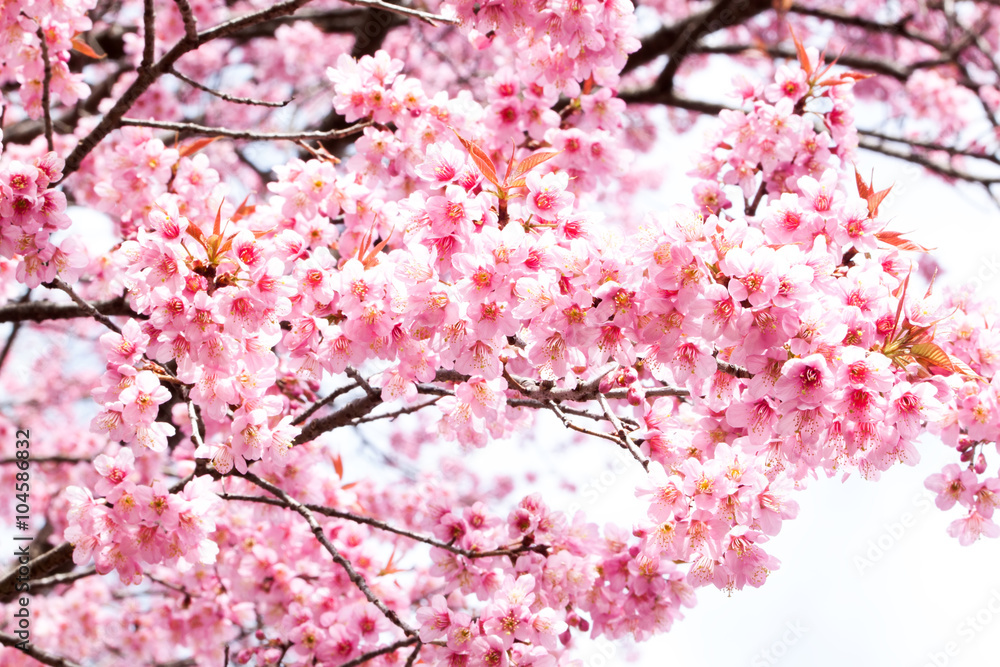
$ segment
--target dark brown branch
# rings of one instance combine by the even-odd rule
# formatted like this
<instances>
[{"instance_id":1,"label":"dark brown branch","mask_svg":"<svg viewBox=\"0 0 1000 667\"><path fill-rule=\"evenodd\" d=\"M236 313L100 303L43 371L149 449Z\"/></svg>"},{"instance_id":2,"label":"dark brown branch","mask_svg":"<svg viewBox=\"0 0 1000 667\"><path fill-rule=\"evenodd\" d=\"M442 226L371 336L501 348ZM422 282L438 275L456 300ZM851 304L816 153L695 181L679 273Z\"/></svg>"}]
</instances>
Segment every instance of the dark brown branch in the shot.
<instances>
[{"instance_id":1,"label":"dark brown branch","mask_svg":"<svg viewBox=\"0 0 1000 667\"><path fill-rule=\"evenodd\" d=\"M144 0L143 26L144 38L144 46L142 58L139 70L140 72L149 70L153 63L155 56L155 11L153 0Z\"/></svg>"},{"instance_id":2,"label":"dark brown branch","mask_svg":"<svg viewBox=\"0 0 1000 667\"><path fill-rule=\"evenodd\" d=\"M44 127L44 132L48 150L53 152L54 146L53 131L51 113L51 101L50 97L51 89L52 70L46 36L40 26L37 32L39 39L44 68L42 95L41 105L42 104Z\"/></svg>"},{"instance_id":3,"label":"dark brown branch","mask_svg":"<svg viewBox=\"0 0 1000 667\"><path fill-rule=\"evenodd\" d=\"M216 127L211 127L185 122L171 122L122 118L120 125L125 126L148 127L167 130L194 135L217 136L254 141L273 141L282 140L295 141L306 140L310 141L342 138L359 132L372 123L368 122L357 123L344 129L321 132L275 133L263 133L245 130L232 130Z\"/></svg>"},{"instance_id":4,"label":"dark brown branch","mask_svg":"<svg viewBox=\"0 0 1000 667\"><path fill-rule=\"evenodd\" d=\"M349 4L366 7L373 9L395 14L409 18L415 18L424 22L433 27L443 24L460 25L461 21L455 18L450 18L411 8L388 3L381 0L344 0Z\"/></svg>"},{"instance_id":5,"label":"dark brown branch","mask_svg":"<svg viewBox=\"0 0 1000 667\"><path fill-rule=\"evenodd\" d=\"M292 424L297 425L304 422L317 411L323 407L333 402L336 398L357 388L359 386L355 383L340 387L331 392L328 396L315 402L293 420Z\"/></svg>"},{"instance_id":6,"label":"dark brown branch","mask_svg":"<svg viewBox=\"0 0 1000 667\"><path fill-rule=\"evenodd\" d=\"M994 178L979 176L960 170L949 164L938 162L921 153L903 150L887 146L877 140L870 139L862 135L859 139L859 147L923 166L932 172L949 179L963 180L981 185L988 188L1000 182L1000 177Z\"/></svg>"},{"instance_id":7,"label":"dark brown branch","mask_svg":"<svg viewBox=\"0 0 1000 667\"><path fill-rule=\"evenodd\" d=\"M104 314L99 311L95 306L82 299L69 285L59 278L55 278L54 280L48 283L43 283L44 287L58 289L64 292L87 314L108 328L116 333L121 333L121 329Z\"/></svg>"},{"instance_id":8,"label":"dark brown branch","mask_svg":"<svg viewBox=\"0 0 1000 667\"><path fill-rule=\"evenodd\" d=\"M864 70L887 76L905 83L913 73L919 70L953 63L951 57L942 57L918 61L905 65L883 59L869 58L853 54L835 54L829 53L825 55L825 62L831 63L836 60L837 64L854 69ZM794 48L782 45L763 46L756 44L731 44L715 46L699 45L691 49L692 53L736 55L748 53L763 53L774 58L796 59L797 55Z\"/></svg>"},{"instance_id":9,"label":"dark brown branch","mask_svg":"<svg viewBox=\"0 0 1000 667\"><path fill-rule=\"evenodd\" d=\"M872 130L859 129L858 134L884 142L892 142L929 151L944 152L952 156L963 157L982 160L1000 166L1000 156L985 151L977 152L967 149L961 149L957 147L937 143L893 136Z\"/></svg>"},{"instance_id":10,"label":"dark brown branch","mask_svg":"<svg viewBox=\"0 0 1000 667\"><path fill-rule=\"evenodd\" d=\"M714 32L743 23L773 6L771 0L720 0L712 6L692 15L670 26L664 26L648 37L644 39L640 48L630 56L623 70L623 74L654 60L659 56L674 53L672 60L680 60L701 37Z\"/></svg>"},{"instance_id":11,"label":"dark brown branch","mask_svg":"<svg viewBox=\"0 0 1000 667\"><path fill-rule=\"evenodd\" d=\"M794 3L788 12L825 20L849 26L858 27L870 32L878 34L887 34L907 39L929 45L940 51L945 50L945 46L938 41L931 38L926 35L909 30L906 25L913 19L913 14L908 14L891 23L884 23L859 16L833 10L809 7Z\"/></svg>"},{"instance_id":12,"label":"dark brown branch","mask_svg":"<svg viewBox=\"0 0 1000 667\"><path fill-rule=\"evenodd\" d=\"M55 573L68 564L72 563L73 546L68 542L64 542L30 561L27 565L30 569L32 576L41 578ZM16 568L0 578L0 602L7 603L16 598L18 594L16 589L17 575L18 570Z\"/></svg>"},{"instance_id":13,"label":"dark brown branch","mask_svg":"<svg viewBox=\"0 0 1000 667\"><path fill-rule=\"evenodd\" d=\"M76 304L55 303L47 301L17 303L0 306L0 323L29 321L40 322L50 320L70 319L91 316L91 311ZM126 316L140 318L139 314L132 311L123 296L111 300L94 302L91 306L100 313L107 316Z\"/></svg>"},{"instance_id":14,"label":"dark brown branch","mask_svg":"<svg viewBox=\"0 0 1000 667\"><path fill-rule=\"evenodd\" d=\"M100 102L109 96L115 84L124 72L132 69L125 67L120 67L98 83L92 86L90 95L84 100L80 100L73 108L54 120L54 129L61 134L67 134L72 133L81 117L97 113ZM44 132L44 123L36 120L26 119L13 124L9 127L4 129L3 143L20 144L28 144Z\"/></svg>"},{"instance_id":15,"label":"dark brown branch","mask_svg":"<svg viewBox=\"0 0 1000 667\"><path fill-rule=\"evenodd\" d=\"M136 79L121 96L93 130L81 140L66 159L63 180L75 172L89 153L112 131L120 127L122 118L144 92L151 87L159 77L170 69L182 56L215 39L226 37L255 24L292 13L309 2L309 0L285 0L262 10L231 20L199 33L195 39L187 35L171 48L156 64L140 69Z\"/></svg>"},{"instance_id":16,"label":"dark brown branch","mask_svg":"<svg viewBox=\"0 0 1000 667\"><path fill-rule=\"evenodd\" d=\"M414 635L398 640L393 643L377 649L367 652L360 656L348 662L342 664L337 667L357 667L375 658L395 651L404 647L416 644L419 646L421 643L419 636Z\"/></svg>"},{"instance_id":17,"label":"dark brown branch","mask_svg":"<svg viewBox=\"0 0 1000 667\"><path fill-rule=\"evenodd\" d=\"M50 456L31 457L29 461L33 464L47 464L51 463L66 464L88 464L92 462L93 458L75 457L54 455ZM0 459L0 465L14 465L23 459L11 458Z\"/></svg>"},{"instance_id":18,"label":"dark brown branch","mask_svg":"<svg viewBox=\"0 0 1000 667\"><path fill-rule=\"evenodd\" d=\"M192 8L187 0L174 0L175 3L181 15L187 38L196 40L198 32L196 19Z\"/></svg>"},{"instance_id":19,"label":"dark brown branch","mask_svg":"<svg viewBox=\"0 0 1000 667\"><path fill-rule=\"evenodd\" d=\"M21 327L21 322L14 322L10 333L6 340L3 348L0 352L0 371L1 371L13 345L15 339Z\"/></svg>"},{"instance_id":20,"label":"dark brown branch","mask_svg":"<svg viewBox=\"0 0 1000 667\"><path fill-rule=\"evenodd\" d=\"M392 420L400 416L417 412L436 403L440 400L441 396L436 396L435 398L421 403L398 409L392 412L377 414L371 414L353 421L352 425L356 425L381 420Z\"/></svg>"},{"instance_id":21,"label":"dark brown branch","mask_svg":"<svg viewBox=\"0 0 1000 667\"><path fill-rule=\"evenodd\" d=\"M0 644L10 647L16 648L36 660L52 667L81 667L79 664L61 656L46 651L38 648L32 644L28 644L26 649L17 645L22 641L16 637L0 632Z\"/></svg>"},{"instance_id":22,"label":"dark brown branch","mask_svg":"<svg viewBox=\"0 0 1000 667\"><path fill-rule=\"evenodd\" d=\"M70 584L76 581L97 574L94 565L81 571L64 573L33 580L29 581L30 591L33 593L60 585Z\"/></svg>"}]
</instances>

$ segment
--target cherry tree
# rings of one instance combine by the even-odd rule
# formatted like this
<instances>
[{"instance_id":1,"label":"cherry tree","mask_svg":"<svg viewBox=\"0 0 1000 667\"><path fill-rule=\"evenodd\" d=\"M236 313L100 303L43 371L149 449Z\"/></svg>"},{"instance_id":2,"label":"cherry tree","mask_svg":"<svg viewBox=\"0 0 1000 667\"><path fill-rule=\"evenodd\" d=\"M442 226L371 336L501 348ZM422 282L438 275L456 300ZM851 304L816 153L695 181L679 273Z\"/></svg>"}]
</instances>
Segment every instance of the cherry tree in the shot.
<instances>
[{"instance_id":1,"label":"cherry tree","mask_svg":"<svg viewBox=\"0 0 1000 667\"><path fill-rule=\"evenodd\" d=\"M896 464L916 465L926 446L950 448L955 461L926 479L962 545L1000 534L992 515L1000 502L997 325L992 304L925 275L932 255L882 210L891 187L869 168L876 153L911 162L950 182L974 183L996 198L1000 174L1000 6L993 2L650 2L542 0L533 3L286 0L14 0L1 7L0 322L8 324L0 358L0 507L18 557L1 580L0 665L491 665L570 665L585 636L640 641L669 630L705 585L729 591L761 586L780 563L767 544L798 511L796 496L817 476L879 476ZM522 479L475 468L466 456L481 448L505 448L522 474L533 472L544 449L570 458L596 445L644 475L635 493L649 511L600 527L583 511L561 511ZM659 140L682 132L707 113L715 128L696 155L662 154ZM648 210L668 166L693 178L693 187L668 210Z\"/></svg>"}]
</instances>

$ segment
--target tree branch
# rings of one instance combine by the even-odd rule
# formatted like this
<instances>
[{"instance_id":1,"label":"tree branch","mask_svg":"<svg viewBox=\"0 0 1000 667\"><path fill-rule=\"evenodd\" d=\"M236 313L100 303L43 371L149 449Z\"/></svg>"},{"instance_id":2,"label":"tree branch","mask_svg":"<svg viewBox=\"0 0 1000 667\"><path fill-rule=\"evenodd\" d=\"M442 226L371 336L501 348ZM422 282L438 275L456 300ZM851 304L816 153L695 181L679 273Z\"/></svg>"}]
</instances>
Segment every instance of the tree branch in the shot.
<instances>
[{"instance_id":1,"label":"tree branch","mask_svg":"<svg viewBox=\"0 0 1000 667\"><path fill-rule=\"evenodd\" d=\"M80 297L69 285L59 278L55 278L49 283L43 283L43 286L50 288L58 289L64 292L87 314L108 328L116 333L121 333L121 329L111 320L92 305Z\"/></svg>"},{"instance_id":2,"label":"tree branch","mask_svg":"<svg viewBox=\"0 0 1000 667\"><path fill-rule=\"evenodd\" d=\"M204 126L193 123L181 122L171 122L122 118L121 126L134 126L155 128L196 135L229 137L235 139L243 139L253 141L267 141L286 140L290 141L313 140L322 140L342 138L359 132L373 123L368 121L355 124L346 128L324 132L272 133L263 133L245 130L230 130L225 128Z\"/></svg>"},{"instance_id":3,"label":"tree branch","mask_svg":"<svg viewBox=\"0 0 1000 667\"><path fill-rule=\"evenodd\" d=\"M48 150L53 152L54 146L52 122L50 105L51 101L50 97L51 87L52 70L46 36L40 26L37 32L39 38L44 70L43 79L42 98L41 102L42 106L44 123L44 132Z\"/></svg>"},{"instance_id":4,"label":"tree branch","mask_svg":"<svg viewBox=\"0 0 1000 667\"><path fill-rule=\"evenodd\" d=\"M403 621L394 610L389 609L371 590L363 577L329 540L313 514L308 508L292 498L280 488L248 472L242 476L249 481L284 501L293 510L300 514L306 521L315 537L331 556L335 562L345 570L350 580L362 593L368 601L377 607L388 620L398 627L408 636L416 636L416 631Z\"/></svg>"},{"instance_id":5,"label":"tree branch","mask_svg":"<svg viewBox=\"0 0 1000 667\"><path fill-rule=\"evenodd\" d=\"M513 556L531 551L541 553L548 552L548 546L544 544L520 545L509 548L503 548L480 552L461 548L429 536L422 535L406 529L395 527L381 520L323 506L311 504L302 504L306 509L325 516L342 519L369 526L439 548L470 559L503 556ZM218 497L228 500L266 504L287 509L295 509L283 500L264 497L225 493L220 493Z\"/></svg>"},{"instance_id":6,"label":"tree branch","mask_svg":"<svg viewBox=\"0 0 1000 667\"><path fill-rule=\"evenodd\" d=\"M49 301L39 301L11 304L0 306L0 323L29 321L40 322L50 320L69 319L92 316L91 310L75 304L54 303ZM130 309L124 297L118 297L110 300L94 302L91 306L102 315L111 316L127 316L135 318L143 317Z\"/></svg>"}]
</instances>

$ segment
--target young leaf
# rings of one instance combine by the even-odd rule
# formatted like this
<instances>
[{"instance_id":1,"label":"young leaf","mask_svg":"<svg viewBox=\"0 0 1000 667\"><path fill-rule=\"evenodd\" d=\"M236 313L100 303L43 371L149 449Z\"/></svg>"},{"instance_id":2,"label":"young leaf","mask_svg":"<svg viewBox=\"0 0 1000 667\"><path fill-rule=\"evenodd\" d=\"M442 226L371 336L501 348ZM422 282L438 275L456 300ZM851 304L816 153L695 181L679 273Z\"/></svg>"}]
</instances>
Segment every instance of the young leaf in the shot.
<instances>
[{"instance_id":1,"label":"young leaf","mask_svg":"<svg viewBox=\"0 0 1000 667\"><path fill-rule=\"evenodd\" d=\"M931 250L902 237L900 232L885 231L874 234L878 240L903 250L923 252L927 253Z\"/></svg>"},{"instance_id":2,"label":"young leaf","mask_svg":"<svg viewBox=\"0 0 1000 667\"><path fill-rule=\"evenodd\" d=\"M855 173L858 192L860 197L867 200L872 191L871 186L863 180L855 165Z\"/></svg>"},{"instance_id":3,"label":"young leaf","mask_svg":"<svg viewBox=\"0 0 1000 667\"><path fill-rule=\"evenodd\" d=\"M456 136L469 153L477 167L486 179L490 181L495 186L500 190L501 186L496 173L496 168L490 157L477 145L473 142L465 139L453 129Z\"/></svg>"},{"instance_id":4,"label":"young leaf","mask_svg":"<svg viewBox=\"0 0 1000 667\"><path fill-rule=\"evenodd\" d=\"M512 149L505 173L504 184L506 185L510 178L512 174L514 163L516 151L516 144L512 138Z\"/></svg>"},{"instance_id":5,"label":"young leaf","mask_svg":"<svg viewBox=\"0 0 1000 667\"><path fill-rule=\"evenodd\" d=\"M806 72L807 78L810 78L812 74L812 67L804 46L789 25L789 29L793 40L801 67Z\"/></svg>"},{"instance_id":6,"label":"young leaf","mask_svg":"<svg viewBox=\"0 0 1000 667\"><path fill-rule=\"evenodd\" d=\"M934 343L919 343L911 346L910 353L918 363L929 369L935 366L955 373L975 379L983 379L962 362L951 358L947 353Z\"/></svg>"},{"instance_id":7,"label":"young leaf","mask_svg":"<svg viewBox=\"0 0 1000 667\"><path fill-rule=\"evenodd\" d=\"M892 189L892 185L890 187L878 192L873 192L869 194L867 198L870 218L877 218L879 206Z\"/></svg>"},{"instance_id":8,"label":"young leaf","mask_svg":"<svg viewBox=\"0 0 1000 667\"><path fill-rule=\"evenodd\" d=\"M554 152L544 152L536 153L527 157L518 164L515 172L515 176L521 176L535 167L556 156L562 151L556 151Z\"/></svg>"},{"instance_id":9,"label":"young leaf","mask_svg":"<svg viewBox=\"0 0 1000 667\"><path fill-rule=\"evenodd\" d=\"M98 60L105 58L107 54L99 54L87 43L77 37L73 37L71 40L72 49L88 57Z\"/></svg>"},{"instance_id":10,"label":"young leaf","mask_svg":"<svg viewBox=\"0 0 1000 667\"><path fill-rule=\"evenodd\" d=\"M187 142L178 148L179 157L186 157L198 152L206 146L221 138L222 137L217 136L215 137L206 137Z\"/></svg>"},{"instance_id":11,"label":"young leaf","mask_svg":"<svg viewBox=\"0 0 1000 667\"><path fill-rule=\"evenodd\" d=\"M247 203L251 195L248 194L230 219L233 222L237 222L245 216L253 213L255 209L255 205L248 206Z\"/></svg>"}]
</instances>

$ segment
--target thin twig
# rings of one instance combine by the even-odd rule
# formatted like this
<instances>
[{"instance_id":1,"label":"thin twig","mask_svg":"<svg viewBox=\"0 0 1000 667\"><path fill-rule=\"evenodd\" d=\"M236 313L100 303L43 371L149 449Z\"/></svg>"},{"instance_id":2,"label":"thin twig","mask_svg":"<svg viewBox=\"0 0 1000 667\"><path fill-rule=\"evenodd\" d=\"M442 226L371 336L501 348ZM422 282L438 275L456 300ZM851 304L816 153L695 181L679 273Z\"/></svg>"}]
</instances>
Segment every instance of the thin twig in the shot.
<instances>
[{"instance_id":1,"label":"thin twig","mask_svg":"<svg viewBox=\"0 0 1000 667\"><path fill-rule=\"evenodd\" d=\"M0 371L2 371L3 366L21 326L21 322L13 322L12 329L10 335L8 336L3 348L0 352Z\"/></svg>"},{"instance_id":2,"label":"thin twig","mask_svg":"<svg viewBox=\"0 0 1000 667\"><path fill-rule=\"evenodd\" d=\"M462 25L459 19L446 17L402 6L387 3L380 0L344 0L349 4L367 7L404 16L418 19L436 28L440 22L455 25Z\"/></svg>"},{"instance_id":3,"label":"thin twig","mask_svg":"<svg viewBox=\"0 0 1000 667\"><path fill-rule=\"evenodd\" d=\"M399 528L380 520L324 506L311 504L302 504L307 510L326 516L346 520L369 526L439 548L470 559L504 556L515 556L529 551L543 553L548 551L548 546L544 544L519 545L515 547L500 548L486 551L476 551L461 548L449 543L402 528ZM219 497L225 500L260 503L287 509L294 509L290 504L282 500L258 496L224 493L219 493Z\"/></svg>"},{"instance_id":4,"label":"thin twig","mask_svg":"<svg viewBox=\"0 0 1000 667\"><path fill-rule=\"evenodd\" d=\"M418 641L415 646L413 650L407 660L404 667L411 667L414 665L422 647L422 642Z\"/></svg>"},{"instance_id":5,"label":"thin twig","mask_svg":"<svg viewBox=\"0 0 1000 667\"><path fill-rule=\"evenodd\" d=\"M52 71L47 42L45 34L40 26L37 32L40 42L44 68L42 95L41 103L43 108L44 130L48 151L54 151L54 142L52 120L50 110L50 92L52 75Z\"/></svg>"},{"instance_id":6,"label":"thin twig","mask_svg":"<svg viewBox=\"0 0 1000 667\"><path fill-rule=\"evenodd\" d=\"M99 311L92 305L83 299L67 284L61 278L55 278L49 283L43 283L44 287L58 289L64 292L80 307L88 314L96 320L115 332L121 334L121 329L112 321L106 316Z\"/></svg>"},{"instance_id":7,"label":"thin twig","mask_svg":"<svg viewBox=\"0 0 1000 667\"><path fill-rule=\"evenodd\" d=\"M235 139L243 139L253 141L269 141L286 140L290 141L307 140L326 140L346 137L361 131L373 123L369 121L356 124L344 129L321 132L275 133L264 133L245 130L230 130L225 128L205 126L193 123L179 122L170 122L122 118L120 122L121 126L133 126L154 128L199 135L227 137Z\"/></svg>"},{"instance_id":8,"label":"thin twig","mask_svg":"<svg viewBox=\"0 0 1000 667\"><path fill-rule=\"evenodd\" d=\"M86 569L76 572L64 573L29 581L29 590L34 591L38 589L47 588L59 585L65 585L96 574L96 568L92 566Z\"/></svg>"},{"instance_id":9,"label":"thin twig","mask_svg":"<svg viewBox=\"0 0 1000 667\"><path fill-rule=\"evenodd\" d=\"M90 310L79 306L66 303L55 303L48 301L33 301L31 302L19 302L0 306L0 323L11 322L29 321L40 322L49 320L70 319L90 316ZM94 302L90 305L104 315L123 315L141 319L143 316L131 310L123 297L119 297L111 300Z\"/></svg>"},{"instance_id":10,"label":"thin twig","mask_svg":"<svg viewBox=\"0 0 1000 667\"><path fill-rule=\"evenodd\" d=\"M313 514L309 509L291 497L282 489L248 472L242 476L252 483L267 491L286 502L290 508L300 514L307 522L313 535L332 557L334 561L344 569L352 583L358 588L369 602L376 606L389 621L401 629L408 636L416 636L416 631L403 621L394 610L388 608L383 601L374 594L363 577L354 567L349 560L344 557L329 540Z\"/></svg>"},{"instance_id":11,"label":"thin twig","mask_svg":"<svg viewBox=\"0 0 1000 667\"><path fill-rule=\"evenodd\" d=\"M333 391L326 397L315 402L303 412L293 419L292 424L297 425L304 422L317 411L333 402L336 398L357 388L359 384L355 383L338 388Z\"/></svg>"},{"instance_id":12,"label":"thin twig","mask_svg":"<svg viewBox=\"0 0 1000 667\"><path fill-rule=\"evenodd\" d=\"M48 463L71 464L84 464L91 463L93 459L89 458L64 456L57 455L53 456L32 457L30 460L32 464L44 464ZM15 464L21 459L13 458L0 459L0 465L8 465Z\"/></svg>"},{"instance_id":13,"label":"thin twig","mask_svg":"<svg viewBox=\"0 0 1000 667\"><path fill-rule=\"evenodd\" d=\"M250 98L237 97L218 91L196 81L179 72L174 67L167 70L170 74L196 88L228 102L242 104L278 108L287 106L294 99L292 98L278 102L272 102Z\"/></svg>"},{"instance_id":14,"label":"thin twig","mask_svg":"<svg viewBox=\"0 0 1000 667\"><path fill-rule=\"evenodd\" d=\"M610 434L592 430L578 425L571 421L563 411L556 401L549 400L547 405L557 416L561 420L565 427L584 434L605 439L620 445L619 439Z\"/></svg>"},{"instance_id":15,"label":"thin twig","mask_svg":"<svg viewBox=\"0 0 1000 667\"><path fill-rule=\"evenodd\" d=\"M375 658L395 651L401 648L415 644L420 645L421 643L419 636L415 635L398 640L393 643L377 649L367 652L360 656L348 662L342 664L337 667L357 667Z\"/></svg>"},{"instance_id":16,"label":"thin twig","mask_svg":"<svg viewBox=\"0 0 1000 667\"><path fill-rule=\"evenodd\" d=\"M649 461L643 457L638 447L632 439L629 433L612 409L606 398L599 394L597 398L605 414L615 428L620 439L620 445L628 451L643 467L648 473Z\"/></svg>"},{"instance_id":17,"label":"thin twig","mask_svg":"<svg viewBox=\"0 0 1000 667\"><path fill-rule=\"evenodd\" d=\"M424 402L390 412L362 417L352 422L352 426L370 422L387 419L391 420L402 415L409 414L417 412L438 402L443 396L437 396Z\"/></svg>"},{"instance_id":18,"label":"thin twig","mask_svg":"<svg viewBox=\"0 0 1000 667\"><path fill-rule=\"evenodd\" d=\"M204 446L204 441L200 432L200 425L201 421L196 411L194 403L189 398L187 401L188 415L191 422L192 438L196 447L200 448Z\"/></svg>"}]
</instances>

